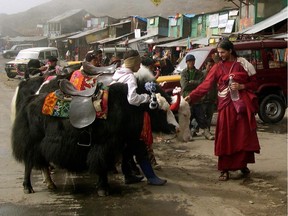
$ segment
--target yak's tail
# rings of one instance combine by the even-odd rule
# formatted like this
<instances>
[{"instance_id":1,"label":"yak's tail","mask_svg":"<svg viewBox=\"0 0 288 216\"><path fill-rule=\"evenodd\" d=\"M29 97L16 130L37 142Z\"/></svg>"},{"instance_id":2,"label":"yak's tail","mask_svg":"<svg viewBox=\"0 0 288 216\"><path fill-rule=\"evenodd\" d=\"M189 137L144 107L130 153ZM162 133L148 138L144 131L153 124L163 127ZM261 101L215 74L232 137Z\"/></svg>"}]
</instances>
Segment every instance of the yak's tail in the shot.
<instances>
[{"instance_id":1,"label":"yak's tail","mask_svg":"<svg viewBox=\"0 0 288 216\"><path fill-rule=\"evenodd\" d=\"M13 155L17 161L22 162L24 161L25 157L25 150L29 149L30 132L30 125L28 117L29 116L28 111L29 100L25 101L23 101L22 107L18 110L13 123L12 128L11 139L12 149ZM33 148L32 145L31 148Z\"/></svg>"},{"instance_id":2,"label":"yak's tail","mask_svg":"<svg viewBox=\"0 0 288 216\"><path fill-rule=\"evenodd\" d=\"M13 96L11 103L11 108L10 119L12 124L14 123L16 116L16 101L19 89L19 87L18 85Z\"/></svg>"}]
</instances>

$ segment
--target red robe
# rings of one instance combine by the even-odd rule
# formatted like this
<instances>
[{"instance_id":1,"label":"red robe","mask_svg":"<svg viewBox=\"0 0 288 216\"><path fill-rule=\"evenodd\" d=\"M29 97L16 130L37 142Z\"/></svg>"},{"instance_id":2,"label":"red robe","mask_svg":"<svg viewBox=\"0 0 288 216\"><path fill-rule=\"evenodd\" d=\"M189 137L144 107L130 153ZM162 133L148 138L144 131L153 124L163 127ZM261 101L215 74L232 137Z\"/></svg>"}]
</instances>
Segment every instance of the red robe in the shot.
<instances>
[{"instance_id":1,"label":"red robe","mask_svg":"<svg viewBox=\"0 0 288 216\"><path fill-rule=\"evenodd\" d=\"M229 74L232 75L235 82L245 85L245 89L239 91L240 98L246 103L246 113L237 114L230 96L229 90L226 96L222 97L218 96L218 115L215 138L215 155L218 156L218 170L238 170L247 167L247 163L255 163L254 153L260 153L260 146L256 131L257 123L256 124L255 114L257 111L257 99L252 92L257 89L257 84L255 76L249 77L247 72L246 72L239 62L219 62L212 68L204 81L193 91L189 95L192 103L194 103L200 99L212 88L214 83L217 83L218 92L228 87L229 78Z\"/></svg>"}]
</instances>

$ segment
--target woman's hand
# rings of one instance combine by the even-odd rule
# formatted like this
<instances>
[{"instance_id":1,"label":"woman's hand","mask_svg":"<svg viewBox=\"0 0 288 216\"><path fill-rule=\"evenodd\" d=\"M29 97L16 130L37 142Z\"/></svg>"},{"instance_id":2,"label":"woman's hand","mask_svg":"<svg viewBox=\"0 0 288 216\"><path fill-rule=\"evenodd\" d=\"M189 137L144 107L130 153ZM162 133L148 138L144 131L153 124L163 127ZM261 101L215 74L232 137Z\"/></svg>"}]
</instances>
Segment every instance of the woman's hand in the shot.
<instances>
[{"instance_id":1,"label":"woman's hand","mask_svg":"<svg viewBox=\"0 0 288 216\"><path fill-rule=\"evenodd\" d=\"M240 84L236 82L233 82L233 84L232 82L230 86L231 90L241 90L245 88L245 85L244 84Z\"/></svg>"},{"instance_id":2,"label":"woman's hand","mask_svg":"<svg viewBox=\"0 0 288 216\"><path fill-rule=\"evenodd\" d=\"M190 103L191 99L190 99L189 95L185 97L184 100L189 103Z\"/></svg>"}]
</instances>

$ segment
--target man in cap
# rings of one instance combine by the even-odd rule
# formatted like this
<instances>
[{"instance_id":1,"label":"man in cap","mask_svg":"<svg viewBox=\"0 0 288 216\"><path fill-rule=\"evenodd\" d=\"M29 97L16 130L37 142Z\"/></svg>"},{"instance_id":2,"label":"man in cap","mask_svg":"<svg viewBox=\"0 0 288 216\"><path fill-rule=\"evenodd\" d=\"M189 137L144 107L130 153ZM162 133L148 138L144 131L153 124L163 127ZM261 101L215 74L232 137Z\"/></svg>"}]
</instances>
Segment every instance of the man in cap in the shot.
<instances>
[{"instance_id":1,"label":"man in cap","mask_svg":"<svg viewBox=\"0 0 288 216\"><path fill-rule=\"evenodd\" d=\"M188 54L186 57L186 61L187 67L182 71L181 75L180 84L181 84L183 97L185 97L193 90L203 81L204 77L203 73L197 69L195 67L195 56L191 54Z\"/></svg>"},{"instance_id":2,"label":"man in cap","mask_svg":"<svg viewBox=\"0 0 288 216\"><path fill-rule=\"evenodd\" d=\"M182 93L184 98L193 90L197 88L197 87L204 79L204 75L202 72L195 68L195 56L189 53L186 57L186 61L187 67L182 71L181 76L180 82L182 89ZM209 127L207 123L207 119L204 112L202 108L202 102L200 99L200 101L196 103L191 106L191 116L190 120L191 120L190 126L191 130L191 136L195 135L195 134L193 130L195 127L192 123L194 117L196 121L199 127L199 128L203 129L205 138L209 140L213 140L214 136L210 133Z\"/></svg>"},{"instance_id":3,"label":"man in cap","mask_svg":"<svg viewBox=\"0 0 288 216\"><path fill-rule=\"evenodd\" d=\"M43 75L47 78L49 76L58 75L61 71L60 67L57 64L58 60L57 57L53 56L49 56L47 59L47 61L46 65L40 68L40 71L41 69Z\"/></svg>"}]
</instances>

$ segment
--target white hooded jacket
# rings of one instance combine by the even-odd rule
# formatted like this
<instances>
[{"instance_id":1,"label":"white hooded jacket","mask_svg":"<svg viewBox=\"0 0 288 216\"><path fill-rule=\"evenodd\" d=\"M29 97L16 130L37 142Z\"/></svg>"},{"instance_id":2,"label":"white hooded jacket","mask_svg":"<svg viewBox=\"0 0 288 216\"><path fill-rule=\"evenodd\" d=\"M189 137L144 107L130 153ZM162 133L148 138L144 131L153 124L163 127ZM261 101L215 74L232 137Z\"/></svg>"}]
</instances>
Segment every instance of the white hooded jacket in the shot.
<instances>
[{"instance_id":1,"label":"white hooded jacket","mask_svg":"<svg viewBox=\"0 0 288 216\"><path fill-rule=\"evenodd\" d=\"M141 105L140 104L149 102L150 98L151 97L147 94L137 94L136 90L137 88L137 82L136 78L133 73L133 71L128 68L122 67L118 69L117 69L112 78L114 82L126 83L128 86L128 90L127 99L129 103L129 104L137 106Z\"/></svg>"}]
</instances>

